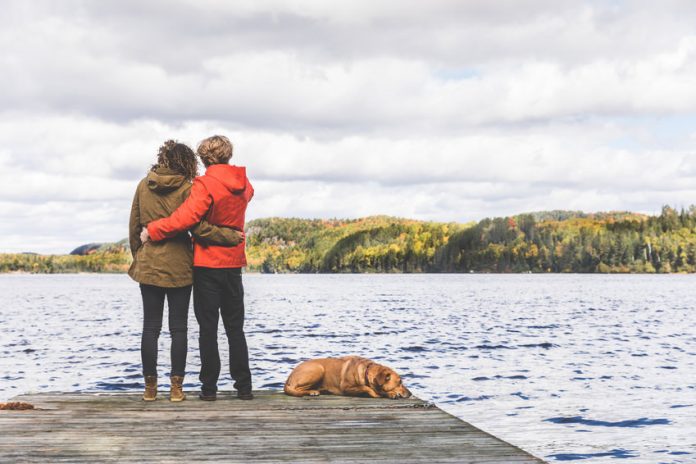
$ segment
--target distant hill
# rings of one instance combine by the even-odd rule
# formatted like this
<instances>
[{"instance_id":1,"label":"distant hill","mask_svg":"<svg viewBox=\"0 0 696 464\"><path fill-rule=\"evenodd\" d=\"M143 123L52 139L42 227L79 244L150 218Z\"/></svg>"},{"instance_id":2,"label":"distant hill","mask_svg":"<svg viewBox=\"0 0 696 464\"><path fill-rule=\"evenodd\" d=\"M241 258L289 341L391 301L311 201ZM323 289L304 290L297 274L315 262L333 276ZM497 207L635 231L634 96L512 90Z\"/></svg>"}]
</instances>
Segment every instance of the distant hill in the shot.
<instances>
[{"instance_id":1,"label":"distant hill","mask_svg":"<svg viewBox=\"0 0 696 464\"><path fill-rule=\"evenodd\" d=\"M332 219L268 218L251 221L246 226L248 270L268 273L301 272L307 273L376 272L570 272L594 273L623 272L643 273L666 272L696 272L696 207L678 211L665 205L660 215L652 216L628 212L585 213L578 211L542 211L507 217L489 218L470 224L430 222L384 216L377 216L358 219ZM126 272L131 259L126 239L115 243L82 245L66 256L0 255L0 272Z\"/></svg>"},{"instance_id":2,"label":"distant hill","mask_svg":"<svg viewBox=\"0 0 696 464\"><path fill-rule=\"evenodd\" d=\"M651 216L629 212L584 213L579 211L545 211L484 220L468 224L426 222L382 216L351 220L315 220L272 218L253 221L248 224L248 253L251 270L266 272L555 272L608 273L696 272L696 207L679 211L665 206L659 216Z\"/></svg>"},{"instance_id":3,"label":"distant hill","mask_svg":"<svg viewBox=\"0 0 696 464\"><path fill-rule=\"evenodd\" d=\"M679 211L665 205L659 217L627 212L614 212L589 214L570 212L533 213L503 218L484 219L473 227L453 234L446 245L438 251L433 267L442 272L559 272L597 273L618 272L623 273L696 272L696 207Z\"/></svg>"},{"instance_id":4,"label":"distant hill","mask_svg":"<svg viewBox=\"0 0 696 464\"><path fill-rule=\"evenodd\" d=\"M129 251L130 248L128 239L122 239L121 241L112 243L91 243L79 246L70 252L70 255L87 256L96 253L116 253Z\"/></svg>"},{"instance_id":5,"label":"distant hill","mask_svg":"<svg viewBox=\"0 0 696 464\"><path fill-rule=\"evenodd\" d=\"M434 272L433 259L437 250L446 244L450 235L471 225L419 221L385 216L375 216L360 219L348 220L312 220L292 218L271 218L252 221L247 225L248 248L247 252L250 269L265 272Z\"/></svg>"},{"instance_id":6,"label":"distant hill","mask_svg":"<svg viewBox=\"0 0 696 464\"><path fill-rule=\"evenodd\" d=\"M70 252L70 255L76 255L83 256L91 254L97 251L104 243L91 243L89 244L81 245Z\"/></svg>"}]
</instances>

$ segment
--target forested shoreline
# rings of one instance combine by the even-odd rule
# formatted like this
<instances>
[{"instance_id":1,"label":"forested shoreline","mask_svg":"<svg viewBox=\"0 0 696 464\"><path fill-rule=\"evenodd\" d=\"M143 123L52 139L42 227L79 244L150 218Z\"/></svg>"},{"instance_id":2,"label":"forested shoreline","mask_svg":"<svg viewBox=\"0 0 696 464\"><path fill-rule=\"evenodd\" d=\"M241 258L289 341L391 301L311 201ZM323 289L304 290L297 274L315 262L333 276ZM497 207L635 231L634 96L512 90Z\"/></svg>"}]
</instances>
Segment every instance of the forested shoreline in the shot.
<instances>
[{"instance_id":1,"label":"forested shoreline","mask_svg":"<svg viewBox=\"0 0 696 464\"><path fill-rule=\"evenodd\" d=\"M488 219L468 224L428 222L382 216L348 220L329 220L286 218L257 219L247 224L248 271L270 273L355 273L378 272L405 273L475 272L490 273L653 273L696 272L696 206L678 210L665 205L660 215L654 216L625 212L587 214L574 211L551 211ZM0 272L66 273L71 272L126 272L131 260L126 241L96 247L86 255L62 255L0 254Z\"/></svg>"}]
</instances>

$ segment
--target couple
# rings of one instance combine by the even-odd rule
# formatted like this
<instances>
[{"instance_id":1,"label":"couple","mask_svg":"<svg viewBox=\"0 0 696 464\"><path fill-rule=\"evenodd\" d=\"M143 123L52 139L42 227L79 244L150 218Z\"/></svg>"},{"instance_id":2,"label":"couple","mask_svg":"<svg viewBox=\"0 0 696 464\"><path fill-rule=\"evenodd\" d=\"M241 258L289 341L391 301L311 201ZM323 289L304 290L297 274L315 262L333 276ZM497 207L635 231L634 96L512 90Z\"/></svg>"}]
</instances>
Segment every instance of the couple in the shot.
<instances>
[{"instance_id":1,"label":"couple","mask_svg":"<svg viewBox=\"0 0 696 464\"><path fill-rule=\"evenodd\" d=\"M185 400L183 389L187 351L187 325L189 302L193 285L195 315L200 327L199 344L201 363L200 380L202 384L200 399L210 401L216 400L217 384L221 368L217 341L219 320L221 315L229 345L229 367L239 399L253 400L247 345L243 329L244 319L244 306L241 268L246 265L244 228L246 208L254 193L244 168L228 164L234 148L226 137L217 135L201 141L197 149L198 156L206 168L205 174L197 178L197 157L188 146L169 140L158 150L157 161L137 187L130 216L129 237L133 262L128 274L140 284L144 313L141 351L145 388L144 401L155 401L157 393L157 362L158 340L162 325L165 296L168 302L168 315L171 338L171 381L170 400L176 402Z\"/></svg>"}]
</instances>

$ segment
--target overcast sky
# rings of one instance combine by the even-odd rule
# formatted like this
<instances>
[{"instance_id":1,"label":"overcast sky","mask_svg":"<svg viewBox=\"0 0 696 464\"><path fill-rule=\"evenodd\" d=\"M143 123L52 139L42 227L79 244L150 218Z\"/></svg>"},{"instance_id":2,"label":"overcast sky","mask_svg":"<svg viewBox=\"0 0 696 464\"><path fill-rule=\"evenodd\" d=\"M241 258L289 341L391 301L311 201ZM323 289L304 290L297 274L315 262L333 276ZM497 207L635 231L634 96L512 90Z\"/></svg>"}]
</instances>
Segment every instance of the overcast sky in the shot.
<instances>
[{"instance_id":1,"label":"overcast sky","mask_svg":"<svg viewBox=\"0 0 696 464\"><path fill-rule=\"evenodd\" d=\"M216 133L227 135L235 145L234 164L246 165L257 193L248 210L248 219L271 216L322 218L383 214L431 220L464 221L545 209L658 211L662 205L687 206L696 201L696 1L461 0L241 1L183 0L53 1L3 1L0 29L0 251L66 252L83 243L124 239L134 187L153 162L159 145L169 137L194 146L203 138Z\"/></svg>"}]
</instances>

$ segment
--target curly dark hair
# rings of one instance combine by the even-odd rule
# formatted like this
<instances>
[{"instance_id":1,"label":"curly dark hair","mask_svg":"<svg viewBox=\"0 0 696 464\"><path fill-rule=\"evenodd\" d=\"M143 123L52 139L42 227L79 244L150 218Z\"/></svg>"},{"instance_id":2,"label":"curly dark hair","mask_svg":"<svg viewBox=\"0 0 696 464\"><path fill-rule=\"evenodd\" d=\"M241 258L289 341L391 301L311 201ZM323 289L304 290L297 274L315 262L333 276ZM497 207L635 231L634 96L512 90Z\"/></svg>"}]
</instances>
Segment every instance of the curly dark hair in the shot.
<instances>
[{"instance_id":1,"label":"curly dark hair","mask_svg":"<svg viewBox=\"0 0 696 464\"><path fill-rule=\"evenodd\" d=\"M157 163L152 165L151 171L155 171L158 167L168 168L184 176L187 180L192 181L198 174L198 165L196 157L191 148L184 144L171 140L167 140L159 149L157 157Z\"/></svg>"}]
</instances>

